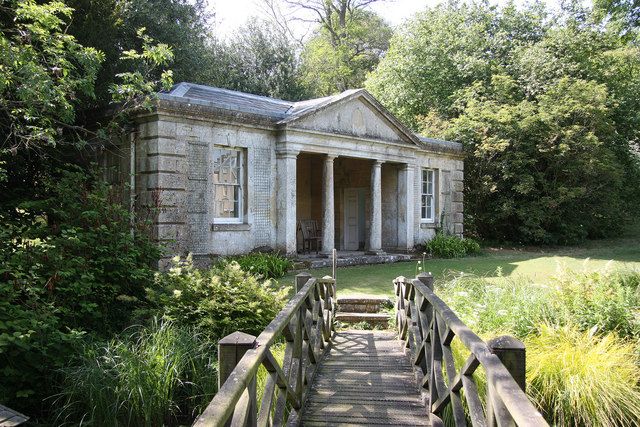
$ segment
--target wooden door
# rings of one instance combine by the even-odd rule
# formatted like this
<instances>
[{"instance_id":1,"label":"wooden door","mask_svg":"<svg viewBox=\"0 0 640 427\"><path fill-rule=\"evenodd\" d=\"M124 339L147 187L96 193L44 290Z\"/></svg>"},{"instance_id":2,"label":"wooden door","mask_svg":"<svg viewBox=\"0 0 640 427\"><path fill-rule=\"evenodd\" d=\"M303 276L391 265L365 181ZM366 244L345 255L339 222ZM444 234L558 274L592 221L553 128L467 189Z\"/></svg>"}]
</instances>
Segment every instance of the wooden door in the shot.
<instances>
[{"instance_id":1,"label":"wooden door","mask_svg":"<svg viewBox=\"0 0 640 427\"><path fill-rule=\"evenodd\" d=\"M349 188L344 190L344 249L354 251L359 249L359 220L358 189Z\"/></svg>"}]
</instances>

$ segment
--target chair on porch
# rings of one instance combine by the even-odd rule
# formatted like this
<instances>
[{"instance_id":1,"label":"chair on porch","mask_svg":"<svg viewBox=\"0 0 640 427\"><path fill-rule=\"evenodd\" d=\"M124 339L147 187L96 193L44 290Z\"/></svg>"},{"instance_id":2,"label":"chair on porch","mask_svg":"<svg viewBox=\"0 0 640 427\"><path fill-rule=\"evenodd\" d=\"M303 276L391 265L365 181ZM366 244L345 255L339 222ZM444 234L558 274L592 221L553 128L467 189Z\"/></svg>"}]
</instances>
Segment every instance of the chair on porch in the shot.
<instances>
[{"instance_id":1,"label":"chair on porch","mask_svg":"<svg viewBox=\"0 0 640 427\"><path fill-rule=\"evenodd\" d=\"M300 220L298 224L298 229L302 235L302 253L311 253L312 243L315 243L315 250L316 254L318 253L322 242L322 235L320 229L316 220L306 219L308 220Z\"/></svg>"}]
</instances>

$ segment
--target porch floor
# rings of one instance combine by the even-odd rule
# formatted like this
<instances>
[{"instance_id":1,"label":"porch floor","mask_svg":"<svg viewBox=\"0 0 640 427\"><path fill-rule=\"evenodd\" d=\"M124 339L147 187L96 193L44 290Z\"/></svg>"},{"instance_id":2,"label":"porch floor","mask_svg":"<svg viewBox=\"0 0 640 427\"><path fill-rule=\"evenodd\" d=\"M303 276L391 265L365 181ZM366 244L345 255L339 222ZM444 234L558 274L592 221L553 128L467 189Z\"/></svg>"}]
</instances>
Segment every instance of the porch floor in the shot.
<instances>
[{"instance_id":1,"label":"porch floor","mask_svg":"<svg viewBox=\"0 0 640 427\"><path fill-rule=\"evenodd\" d=\"M411 260L411 255L407 254L398 254L388 253L376 255L370 255L363 251L337 251L337 267L375 264L392 263ZM295 261L299 263L305 264L305 268L317 268L330 267L332 264L332 258L313 253L307 254L298 254Z\"/></svg>"}]
</instances>

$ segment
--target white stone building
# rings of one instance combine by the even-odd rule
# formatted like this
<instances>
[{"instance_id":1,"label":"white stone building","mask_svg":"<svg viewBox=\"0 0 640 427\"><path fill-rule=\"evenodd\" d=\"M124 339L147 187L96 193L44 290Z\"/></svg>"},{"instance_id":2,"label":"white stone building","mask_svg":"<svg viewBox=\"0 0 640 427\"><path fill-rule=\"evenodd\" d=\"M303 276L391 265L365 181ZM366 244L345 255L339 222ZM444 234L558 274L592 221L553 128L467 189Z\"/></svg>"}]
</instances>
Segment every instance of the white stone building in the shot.
<instances>
[{"instance_id":1,"label":"white stone building","mask_svg":"<svg viewBox=\"0 0 640 427\"><path fill-rule=\"evenodd\" d=\"M365 90L350 90L335 96L299 102L291 102L210 87L181 83L159 98L156 109L138 118L136 131L122 149L127 155L117 160L120 177L131 177L131 199L140 213L153 206L153 226L158 238L175 254L193 253L195 257L244 253L260 247L274 248L291 255L296 253L301 244L298 225L301 220L316 220L322 232L322 250L407 252L434 235L436 228L441 226L458 235L463 234L463 158L460 144L430 139L414 134Z\"/></svg>"}]
</instances>

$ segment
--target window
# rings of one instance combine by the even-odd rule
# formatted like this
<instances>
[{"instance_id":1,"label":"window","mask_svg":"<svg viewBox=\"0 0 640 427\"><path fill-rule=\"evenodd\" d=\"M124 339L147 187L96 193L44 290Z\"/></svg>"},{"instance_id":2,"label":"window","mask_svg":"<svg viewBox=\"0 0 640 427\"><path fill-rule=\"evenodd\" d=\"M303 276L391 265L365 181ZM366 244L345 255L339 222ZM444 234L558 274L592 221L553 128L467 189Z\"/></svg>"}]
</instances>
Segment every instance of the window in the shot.
<instances>
[{"instance_id":1,"label":"window","mask_svg":"<svg viewBox=\"0 0 640 427\"><path fill-rule=\"evenodd\" d=\"M435 189L436 185L436 171L432 169L423 169L422 172L421 201L421 219L425 222L435 222L435 197L436 193Z\"/></svg>"},{"instance_id":2,"label":"window","mask_svg":"<svg viewBox=\"0 0 640 427\"><path fill-rule=\"evenodd\" d=\"M243 219L243 207L244 191L243 172L244 154L243 150L215 148L213 155L213 180L214 202L214 218L216 222L229 223L241 223Z\"/></svg>"}]
</instances>

